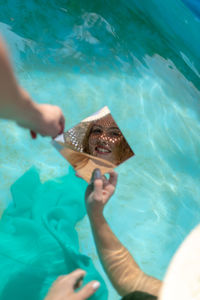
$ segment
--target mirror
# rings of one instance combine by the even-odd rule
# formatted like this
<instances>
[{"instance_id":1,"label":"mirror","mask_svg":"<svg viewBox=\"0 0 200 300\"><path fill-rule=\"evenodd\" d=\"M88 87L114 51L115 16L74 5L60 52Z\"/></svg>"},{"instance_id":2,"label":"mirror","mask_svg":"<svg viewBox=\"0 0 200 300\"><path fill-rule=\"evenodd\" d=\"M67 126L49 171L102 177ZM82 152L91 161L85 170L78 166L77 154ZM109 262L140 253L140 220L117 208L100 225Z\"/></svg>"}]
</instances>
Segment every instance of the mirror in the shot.
<instances>
[{"instance_id":1,"label":"mirror","mask_svg":"<svg viewBox=\"0 0 200 300\"><path fill-rule=\"evenodd\" d=\"M130 147L118 126L112 116L108 107L105 107L91 116L83 120L78 124L66 132L65 132L54 139L52 143L56 148L69 162L77 172L77 174L89 182L93 171L96 168L100 168L102 174L105 174L134 155L134 153Z\"/></svg>"}]
</instances>

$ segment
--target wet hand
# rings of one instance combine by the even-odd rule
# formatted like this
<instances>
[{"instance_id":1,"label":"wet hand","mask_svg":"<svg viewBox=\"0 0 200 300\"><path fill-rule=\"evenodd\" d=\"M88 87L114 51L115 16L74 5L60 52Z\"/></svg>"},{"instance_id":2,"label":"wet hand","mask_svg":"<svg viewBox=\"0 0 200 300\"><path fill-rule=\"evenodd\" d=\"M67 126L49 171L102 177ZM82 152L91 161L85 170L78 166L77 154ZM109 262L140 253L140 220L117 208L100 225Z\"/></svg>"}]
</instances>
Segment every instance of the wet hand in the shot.
<instances>
[{"instance_id":1,"label":"wet hand","mask_svg":"<svg viewBox=\"0 0 200 300\"><path fill-rule=\"evenodd\" d=\"M89 216L94 216L102 213L105 205L108 201L115 191L116 186L117 182L117 173L113 171L109 173L109 179L106 179L106 177L101 175L101 173L99 169L95 169L92 176L91 182L88 186L85 195L86 208Z\"/></svg>"},{"instance_id":2,"label":"wet hand","mask_svg":"<svg viewBox=\"0 0 200 300\"><path fill-rule=\"evenodd\" d=\"M95 293L98 288L99 288L100 284L98 281L92 281L90 282L77 292L75 292L75 289L80 287L81 286L82 280L86 272L80 269L78 269L73 272L67 275L58 277L58 278L53 284L49 292L44 300L83 300L87 299Z\"/></svg>"}]
</instances>

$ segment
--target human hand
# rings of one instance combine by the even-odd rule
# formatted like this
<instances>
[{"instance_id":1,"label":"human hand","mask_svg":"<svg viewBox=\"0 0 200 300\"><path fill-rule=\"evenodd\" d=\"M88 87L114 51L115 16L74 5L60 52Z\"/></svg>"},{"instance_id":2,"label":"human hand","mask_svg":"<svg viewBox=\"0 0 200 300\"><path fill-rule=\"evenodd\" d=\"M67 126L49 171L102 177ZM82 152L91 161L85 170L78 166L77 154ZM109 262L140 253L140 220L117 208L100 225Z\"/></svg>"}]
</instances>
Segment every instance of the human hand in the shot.
<instances>
[{"instance_id":1,"label":"human hand","mask_svg":"<svg viewBox=\"0 0 200 300\"><path fill-rule=\"evenodd\" d=\"M64 126L65 120L62 112L59 107L51 105L45 104L38 104L33 101L27 91L22 88L18 83L12 68L7 52L5 45L0 36L0 117L6 119L12 120L17 122L21 126L30 129L32 132L42 134L40 135L55 137L64 130Z\"/></svg>"},{"instance_id":2,"label":"human hand","mask_svg":"<svg viewBox=\"0 0 200 300\"><path fill-rule=\"evenodd\" d=\"M46 104L42 104L30 103L32 104L31 109L27 108L26 111L25 115L18 120L17 121L18 125L22 126L22 127L30 129L32 138L36 138L37 133L42 135L43 136L50 136L53 138L60 134L64 131L65 123L65 119L63 114L60 108L57 106Z\"/></svg>"},{"instance_id":3,"label":"human hand","mask_svg":"<svg viewBox=\"0 0 200 300\"><path fill-rule=\"evenodd\" d=\"M35 123L35 129L31 129L34 131L42 135L43 136L50 136L54 138L55 137L59 134L60 134L64 131L65 123L65 119L63 114L60 108L57 106L46 104L39 104L39 111L41 116L40 121L41 122Z\"/></svg>"},{"instance_id":4,"label":"human hand","mask_svg":"<svg viewBox=\"0 0 200 300\"><path fill-rule=\"evenodd\" d=\"M95 293L98 288L99 288L100 284L98 281L91 281L80 290L77 292L74 291L75 289L80 287L82 282L82 280L86 272L80 269L78 269L73 272L67 275L58 277L58 278L53 284L44 300L83 300L87 299Z\"/></svg>"},{"instance_id":5,"label":"human hand","mask_svg":"<svg viewBox=\"0 0 200 300\"><path fill-rule=\"evenodd\" d=\"M13 119L22 127L30 129L32 137L35 138L37 133L43 136L48 136L55 137L60 134L64 131L65 123L65 119L63 114L61 110L58 106L47 104L39 104L33 101L28 93L22 88L18 86L18 91L16 103L10 105L13 111L14 110L13 117L10 118Z\"/></svg>"},{"instance_id":6,"label":"human hand","mask_svg":"<svg viewBox=\"0 0 200 300\"><path fill-rule=\"evenodd\" d=\"M103 213L103 210L105 205L113 194L115 190L117 182L117 173L113 171L108 174L110 175L109 179L106 179L106 177L101 175L101 171L99 169L95 169L92 176L91 182L88 186L85 195L86 208L89 216L95 216Z\"/></svg>"}]
</instances>

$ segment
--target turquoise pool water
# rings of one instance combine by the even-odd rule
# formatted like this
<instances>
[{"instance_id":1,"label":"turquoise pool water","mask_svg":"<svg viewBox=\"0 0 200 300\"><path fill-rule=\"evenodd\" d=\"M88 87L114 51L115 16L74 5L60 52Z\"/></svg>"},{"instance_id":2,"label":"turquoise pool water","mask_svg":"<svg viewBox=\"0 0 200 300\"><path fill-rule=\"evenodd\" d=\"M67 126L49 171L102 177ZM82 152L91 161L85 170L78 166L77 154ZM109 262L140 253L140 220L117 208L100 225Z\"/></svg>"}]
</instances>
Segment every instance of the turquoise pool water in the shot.
<instances>
[{"instance_id":1,"label":"turquoise pool water","mask_svg":"<svg viewBox=\"0 0 200 300\"><path fill-rule=\"evenodd\" d=\"M10 50L18 79L36 101L57 104L62 108L66 117L66 130L107 104L134 151L136 156L118 168L119 180L117 192L106 209L106 215L114 231L135 257L142 269L152 275L162 279L172 256L186 235L200 220L200 141L199 137L200 125L200 54L199 50L200 38L200 19L180 0L158 1L154 0L136 1L119 1L117 5L115 1L35 1L14 1L9 0L0 2L0 31L7 42ZM41 180L54 179L67 173L70 165L50 146L50 139L39 138L35 141L31 140L29 132L17 126L13 122L1 121L0 158L1 210L5 209L11 201L10 186L25 172L34 165L40 170ZM105 279L109 289L109 300L119 299L107 280L98 261L87 218L87 217L76 226L79 234L81 252L92 257L97 268Z\"/></svg>"}]
</instances>

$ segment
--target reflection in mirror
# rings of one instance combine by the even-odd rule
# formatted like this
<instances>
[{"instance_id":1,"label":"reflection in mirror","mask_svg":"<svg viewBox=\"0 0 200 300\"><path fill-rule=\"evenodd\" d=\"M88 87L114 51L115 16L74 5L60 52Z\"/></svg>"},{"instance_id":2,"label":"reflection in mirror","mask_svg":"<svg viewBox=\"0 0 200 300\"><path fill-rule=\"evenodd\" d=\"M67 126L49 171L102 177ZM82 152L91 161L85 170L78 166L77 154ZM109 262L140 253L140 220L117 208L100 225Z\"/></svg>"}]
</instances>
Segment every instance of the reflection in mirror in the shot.
<instances>
[{"instance_id":1,"label":"reflection in mirror","mask_svg":"<svg viewBox=\"0 0 200 300\"><path fill-rule=\"evenodd\" d=\"M89 182L93 171L96 168L100 168L102 173L105 174L126 160L134 155L134 154L118 126L114 120L108 108L105 107L93 115L80 122L80 123L63 134L54 139L53 144L75 169L79 175Z\"/></svg>"}]
</instances>

